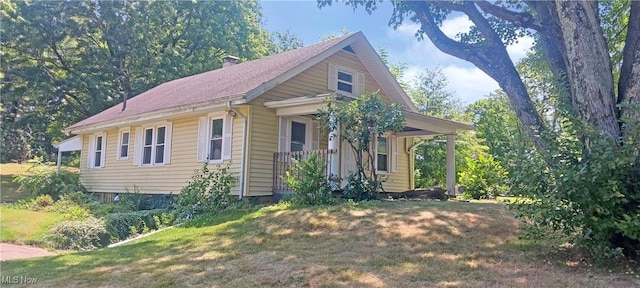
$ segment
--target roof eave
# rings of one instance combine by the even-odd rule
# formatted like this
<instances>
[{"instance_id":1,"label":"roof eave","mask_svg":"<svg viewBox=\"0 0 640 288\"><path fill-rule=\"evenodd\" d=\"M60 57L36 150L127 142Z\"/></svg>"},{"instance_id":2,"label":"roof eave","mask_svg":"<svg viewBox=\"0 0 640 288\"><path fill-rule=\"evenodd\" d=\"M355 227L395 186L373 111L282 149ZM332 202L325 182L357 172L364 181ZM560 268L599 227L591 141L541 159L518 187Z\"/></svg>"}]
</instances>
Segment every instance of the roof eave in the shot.
<instances>
[{"instance_id":1,"label":"roof eave","mask_svg":"<svg viewBox=\"0 0 640 288\"><path fill-rule=\"evenodd\" d=\"M113 128L123 126L128 126L161 120L170 117L174 117L187 116L193 114L200 114L212 109L226 107L227 102L232 102L233 105L238 105L246 103L243 95L238 95L234 96L231 96L211 102L198 103L163 109L131 116L118 119L105 121L78 126L71 126L63 130L67 134L83 134L101 131L105 129Z\"/></svg>"}]
</instances>

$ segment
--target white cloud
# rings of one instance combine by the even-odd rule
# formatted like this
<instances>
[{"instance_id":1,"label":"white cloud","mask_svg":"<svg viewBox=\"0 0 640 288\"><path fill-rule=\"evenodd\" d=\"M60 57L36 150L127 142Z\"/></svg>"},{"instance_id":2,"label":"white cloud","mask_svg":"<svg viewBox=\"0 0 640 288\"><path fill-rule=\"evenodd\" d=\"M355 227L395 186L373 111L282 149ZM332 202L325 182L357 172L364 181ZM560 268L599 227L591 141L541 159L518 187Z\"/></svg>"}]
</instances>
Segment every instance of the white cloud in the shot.
<instances>
[{"instance_id":1,"label":"white cloud","mask_svg":"<svg viewBox=\"0 0 640 288\"><path fill-rule=\"evenodd\" d=\"M446 19L442 24L441 29L445 35L453 39L457 39L456 35L459 33L468 32L470 27L474 24L464 15L448 19Z\"/></svg>"},{"instance_id":2,"label":"white cloud","mask_svg":"<svg viewBox=\"0 0 640 288\"><path fill-rule=\"evenodd\" d=\"M466 104L470 104L482 98L491 92L499 88L498 84L491 78L482 71L476 67L470 67L449 66L443 67L443 71L449 82L447 88Z\"/></svg>"},{"instance_id":3,"label":"white cloud","mask_svg":"<svg viewBox=\"0 0 640 288\"><path fill-rule=\"evenodd\" d=\"M519 39L517 43L507 46L507 51L510 57L514 63L516 63L526 56L527 52L529 52L535 41L533 37L529 36L524 36Z\"/></svg>"}]
</instances>

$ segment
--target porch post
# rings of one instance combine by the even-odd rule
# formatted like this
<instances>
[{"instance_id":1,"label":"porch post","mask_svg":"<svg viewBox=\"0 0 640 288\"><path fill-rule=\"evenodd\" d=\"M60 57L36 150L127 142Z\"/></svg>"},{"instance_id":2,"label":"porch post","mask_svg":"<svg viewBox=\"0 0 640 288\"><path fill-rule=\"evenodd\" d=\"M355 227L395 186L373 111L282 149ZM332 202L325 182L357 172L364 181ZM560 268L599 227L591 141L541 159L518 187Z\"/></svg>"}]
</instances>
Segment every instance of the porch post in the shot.
<instances>
[{"instance_id":1,"label":"porch post","mask_svg":"<svg viewBox=\"0 0 640 288\"><path fill-rule=\"evenodd\" d=\"M455 134L446 135L446 174L447 190L449 195L455 195L456 176L455 165Z\"/></svg>"},{"instance_id":2,"label":"porch post","mask_svg":"<svg viewBox=\"0 0 640 288\"><path fill-rule=\"evenodd\" d=\"M330 174L333 176L339 176L339 156L338 152L340 144L339 132L338 129L333 129L335 130L330 131L328 139L328 149L336 151L330 154L329 156ZM330 121L335 122L336 120L333 116Z\"/></svg>"}]
</instances>

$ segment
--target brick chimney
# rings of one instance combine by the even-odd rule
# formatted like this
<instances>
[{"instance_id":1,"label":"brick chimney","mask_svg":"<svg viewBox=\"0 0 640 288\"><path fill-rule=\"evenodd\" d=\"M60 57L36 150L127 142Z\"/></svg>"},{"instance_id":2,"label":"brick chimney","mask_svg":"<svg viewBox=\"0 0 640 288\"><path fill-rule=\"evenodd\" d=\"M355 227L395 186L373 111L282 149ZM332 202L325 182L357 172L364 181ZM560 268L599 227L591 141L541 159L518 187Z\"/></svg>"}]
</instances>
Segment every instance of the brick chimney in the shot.
<instances>
[{"instance_id":1,"label":"brick chimney","mask_svg":"<svg viewBox=\"0 0 640 288\"><path fill-rule=\"evenodd\" d=\"M222 58L223 62L222 68L223 66L223 68L231 66L239 63L239 58L235 56L229 55L227 55Z\"/></svg>"}]
</instances>

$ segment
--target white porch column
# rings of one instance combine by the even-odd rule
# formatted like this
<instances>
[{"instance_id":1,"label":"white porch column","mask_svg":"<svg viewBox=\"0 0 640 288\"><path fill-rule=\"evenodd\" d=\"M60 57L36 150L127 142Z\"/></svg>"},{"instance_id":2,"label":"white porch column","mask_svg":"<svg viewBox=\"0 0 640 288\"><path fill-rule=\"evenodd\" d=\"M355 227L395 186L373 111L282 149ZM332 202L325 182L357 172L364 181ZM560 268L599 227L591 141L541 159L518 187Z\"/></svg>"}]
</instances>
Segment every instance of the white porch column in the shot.
<instances>
[{"instance_id":1,"label":"white porch column","mask_svg":"<svg viewBox=\"0 0 640 288\"><path fill-rule=\"evenodd\" d=\"M329 132L328 141L328 149L333 150L335 152L329 155L330 174L334 176L339 176L339 149L340 143L339 132L337 128ZM336 119L332 117L330 121L335 123Z\"/></svg>"},{"instance_id":2,"label":"white porch column","mask_svg":"<svg viewBox=\"0 0 640 288\"><path fill-rule=\"evenodd\" d=\"M61 167L61 162L62 152L59 147L58 149L57 158L57 171L59 174Z\"/></svg>"},{"instance_id":3,"label":"white porch column","mask_svg":"<svg viewBox=\"0 0 640 288\"><path fill-rule=\"evenodd\" d=\"M447 190L449 195L454 195L455 193L456 178L455 163L455 134L446 135L446 174Z\"/></svg>"}]
</instances>

